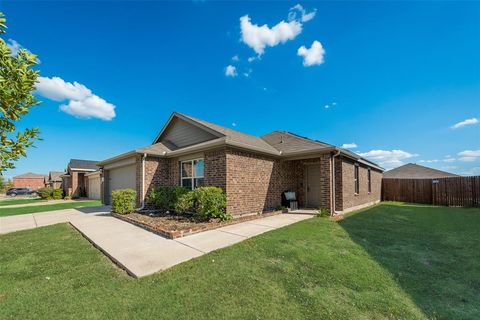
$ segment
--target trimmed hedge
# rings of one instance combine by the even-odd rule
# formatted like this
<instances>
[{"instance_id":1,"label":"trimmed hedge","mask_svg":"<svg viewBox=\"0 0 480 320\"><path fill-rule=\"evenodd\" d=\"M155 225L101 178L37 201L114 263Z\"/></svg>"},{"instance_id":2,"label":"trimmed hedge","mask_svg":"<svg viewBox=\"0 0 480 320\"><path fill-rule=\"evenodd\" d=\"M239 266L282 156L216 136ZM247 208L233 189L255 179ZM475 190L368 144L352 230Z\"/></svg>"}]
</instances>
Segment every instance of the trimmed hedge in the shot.
<instances>
[{"instance_id":1,"label":"trimmed hedge","mask_svg":"<svg viewBox=\"0 0 480 320\"><path fill-rule=\"evenodd\" d=\"M55 189L46 187L44 188L39 188L36 192L40 197L41 198L47 200L59 200L63 198L63 190L61 189Z\"/></svg>"},{"instance_id":2,"label":"trimmed hedge","mask_svg":"<svg viewBox=\"0 0 480 320\"><path fill-rule=\"evenodd\" d=\"M215 218L222 220L228 220L232 218L226 211L226 196L221 188L215 187L199 187L179 197L175 207L176 211L180 213L193 213L207 220Z\"/></svg>"},{"instance_id":3,"label":"trimmed hedge","mask_svg":"<svg viewBox=\"0 0 480 320\"><path fill-rule=\"evenodd\" d=\"M157 209L168 210L173 210L179 198L183 195L189 192L189 190L183 187L177 187L159 186L161 187L156 187L152 189L148 196L148 202L154 205Z\"/></svg>"},{"instance_id":4,"label":"trimmed hedge","mask_svg":"<svg viewBox=\"0 0 480 320\"><path fill-rule=\"evenodd\" d=\"M129 213L134 212L135 209L136 191L132 189L118 189L111 192L112 202L111 204L112 208L112 212L120 214L125 214Z\"/></svg>"}]
</instances>

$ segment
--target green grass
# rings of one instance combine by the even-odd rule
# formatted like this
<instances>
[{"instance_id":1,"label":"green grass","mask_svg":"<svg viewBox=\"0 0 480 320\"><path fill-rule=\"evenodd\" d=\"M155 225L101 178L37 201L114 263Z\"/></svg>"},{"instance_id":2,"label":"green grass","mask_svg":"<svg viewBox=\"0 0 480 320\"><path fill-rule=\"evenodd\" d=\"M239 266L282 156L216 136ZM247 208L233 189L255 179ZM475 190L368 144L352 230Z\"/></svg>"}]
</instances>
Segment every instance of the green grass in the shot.
<instances>
[{"instance_id":1,"label":"green grass","mask_svg":"<svg viewBox=\"0 0 480 320\"><path fill-rule=\"evenodd\" d=\"M31 206L8 208L0 208L0 216L6 216L26 214L49 211L75 208L97 206L101 205L101 201L79 201L77 202L71 202L51 204L35 206Z\"/></svg>"},{"instance_id":2,"label":"green grass","mask_svg":"<svg viewBox=\"0 0 480 320\"><path fill-rule=\"evenodd\" d=\"M38 198L34 199L30 199L26 198L27 199L12 199L0 200L0 207L3 206L11 205L24 204L36 203L40 202L44 202L47 200L43 200Z\"/></svg>"},{"instance_id":3,"label":"green grass","mask_svg":"<svg viewBox=\"0 0 480 320\"><path fill-rule=\"evenodd\" d=\"M480 312L480 249L480 210L438 208L387 203L354 214L338 223L321 218L313 218L257 237L184 263L164 272L140 279L133 279L120 270L72 228L65 224L46 227L0 236L0 319L53 319L57 318L108 319L193 319L468 319L478 319Z\"/></svg>"}]
</instances>

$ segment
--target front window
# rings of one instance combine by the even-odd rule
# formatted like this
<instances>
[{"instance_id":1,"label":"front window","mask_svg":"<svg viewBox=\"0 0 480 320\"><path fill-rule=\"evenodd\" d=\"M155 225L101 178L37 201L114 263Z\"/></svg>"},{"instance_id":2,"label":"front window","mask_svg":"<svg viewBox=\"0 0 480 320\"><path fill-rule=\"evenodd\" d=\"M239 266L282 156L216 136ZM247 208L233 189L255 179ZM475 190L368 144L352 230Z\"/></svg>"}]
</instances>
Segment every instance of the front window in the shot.
<instances>
[{"instance_id":1,"label":"front window","mask_svg":"<svg viewBox=\"0 0 480 320\"><path fill-rule=\"evenodd\" d=\"M204 182L204 159L195 159L197 160L181 161L181 185L186 188L192 189L203 186Z\"/></svg>"}]
</instances>

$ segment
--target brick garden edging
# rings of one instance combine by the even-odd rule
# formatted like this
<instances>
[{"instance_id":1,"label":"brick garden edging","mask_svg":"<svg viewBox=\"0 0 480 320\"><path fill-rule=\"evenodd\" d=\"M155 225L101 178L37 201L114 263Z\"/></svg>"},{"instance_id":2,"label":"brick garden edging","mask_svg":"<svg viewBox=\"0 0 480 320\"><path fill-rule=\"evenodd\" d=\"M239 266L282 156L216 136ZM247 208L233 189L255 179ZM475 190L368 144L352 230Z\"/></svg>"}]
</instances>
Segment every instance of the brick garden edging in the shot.
<instances>
[{"instance_id":1,"label":"brick garden edging","mask_svg":"<svg viewBox=\"0 0 480 320\"><path fill-rule=\"evenodd\" d=\"M119 214L111 212L112 216L121 220L127 222L151 232L164 237L171 239L179 238L182 237L205 231L212 230L226 226L244 222L277 215L281 213L281 211L275 211L273 212L266 213L255 215L250 215L222 222L220 222L217 224L206 226L201 226L195 227L185 230L166 230L158 227L154 227L150 225L136 220L129 217L128 218L128 214L124 215Z\"/></svg>"}]
</instances>

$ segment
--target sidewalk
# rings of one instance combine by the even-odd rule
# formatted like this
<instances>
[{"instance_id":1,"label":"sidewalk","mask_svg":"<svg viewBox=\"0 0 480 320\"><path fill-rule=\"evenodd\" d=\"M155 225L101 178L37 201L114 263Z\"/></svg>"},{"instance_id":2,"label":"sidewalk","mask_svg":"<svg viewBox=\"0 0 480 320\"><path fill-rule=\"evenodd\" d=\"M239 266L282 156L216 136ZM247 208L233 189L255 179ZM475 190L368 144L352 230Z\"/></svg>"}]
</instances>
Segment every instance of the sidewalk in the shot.
<instances>
[{"instance_id":1,"label":"sidewalk","mask_svg":"<svg viewBox=\"0 0 480 320\"><path fill-rule=\"evenodd\" d=\"M232 245L257 235L289 225L312 217L312 215L302 214L283 214L244 222L176 239L167 239L109 215L110 207L106 206L62 210L5 217L0 217L0 234L29 229L60 223L68 222L87 238L90 242L131 275L138 278L160 271L212 251Z\"/></svg>"}]
</instances>

